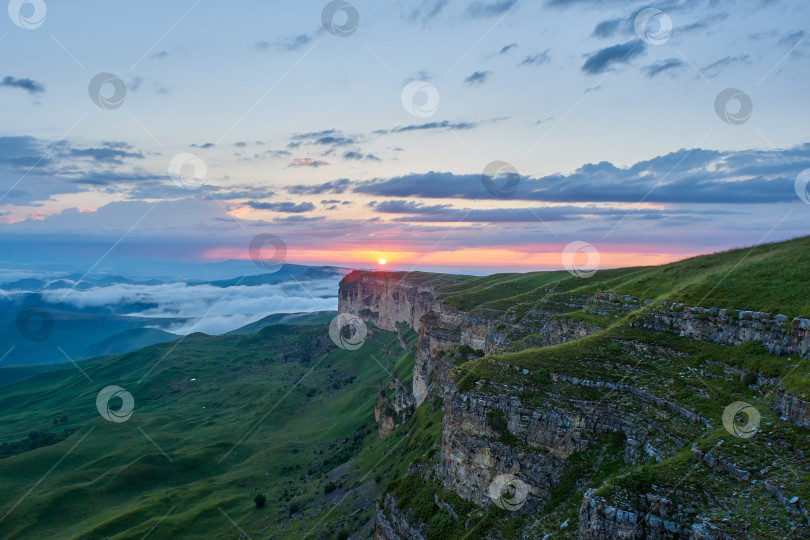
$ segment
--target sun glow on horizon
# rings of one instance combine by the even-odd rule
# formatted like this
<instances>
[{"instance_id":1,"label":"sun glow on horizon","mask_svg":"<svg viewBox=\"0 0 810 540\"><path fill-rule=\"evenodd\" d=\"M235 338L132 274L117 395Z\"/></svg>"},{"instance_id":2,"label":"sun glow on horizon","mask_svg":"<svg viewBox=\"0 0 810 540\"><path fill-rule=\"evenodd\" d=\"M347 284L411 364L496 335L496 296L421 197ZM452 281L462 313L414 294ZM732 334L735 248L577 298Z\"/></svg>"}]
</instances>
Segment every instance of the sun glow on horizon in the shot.
<instances>
[{"instance_id":1,"label":"sun glow on horizon","mask_svg":"<svg viewBox=\"0 0 810 540\"><path fill-rule=\"evenodd\" d=\"M385 265L387 262L385 258L380 258L378 262L381 265Z\"/></svg>"}]
</instances>

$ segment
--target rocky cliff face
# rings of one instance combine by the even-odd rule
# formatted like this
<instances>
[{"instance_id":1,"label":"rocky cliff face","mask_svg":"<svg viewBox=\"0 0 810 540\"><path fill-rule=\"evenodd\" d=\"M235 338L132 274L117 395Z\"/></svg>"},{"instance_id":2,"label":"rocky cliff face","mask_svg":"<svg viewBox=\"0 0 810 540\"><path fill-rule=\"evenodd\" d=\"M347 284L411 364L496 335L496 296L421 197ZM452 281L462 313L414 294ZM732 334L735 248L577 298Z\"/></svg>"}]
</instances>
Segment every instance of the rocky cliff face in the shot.
<instances>
[{"instance_id":1,"label":"rocky cliff face","mask_svg":"<svg viewBox=\"0 0 810 540\"><path fill-rule=\"evenodd\" d=\"M380 439L385 438L399 424L406 420L412 415L414 407L414 401L409 389L404 388L396 377L392 377L389 383L389 390L394 390L394 397L390 402L383 393L379 395L374 407L374 417L379 426L378 435Z\"/></svg>"},{"instance_id":2,"label":"rocky cliff face","mask_svg":"<svg viewBox=\"0 0 810 540\"><path fill-rule=\"evenodd\" d=\"M511 340L532 335L532 346L547 346L560 344L587 336L601 328L583 322L553 317L554 313L537 309L519 315L513 311L488 309L470 313L459 310L441 301L439 288L436 283L415 281L401 275L384 272L352 272L341 282L339 293L339 311L354 314L385 330L396 330L396 324L404 322L419 333L413 380L413 393L417 406L423 402L428 392L439 351L458 345L466 345L489 354L501 354ZM574 306L583 308L591 299L583 298ZM439 284L451 284L449 277Z\"/></svg>"},{"instance_id":3,"label":"rocky cliff face","mask_svg":"<svg viewBox=\"0 0 810 540\"><path fill-rule=\"evenodd\" d=\"M776 392L773 404L775 410L780 416L782 420L790 422L795 425L806 428L810 428L810 402L802 400L797 397L789 395L780 389Z\"/></svg>"},{"instance_id":4,"label":"rocky cliff face","mask_svg":"<svg viewBox=\"0 0 810 540\"><path fill-rule=\"evenodd\" d=\"M760 341L771 353L783 356L793 355L806 359L810 353L810 320L799 318L788 320L787 316L753 311L738 311L716 308L686 307L681 304L672 304L667 306L661 306L651 312L644 325L654 330L671 332L701 340L730 345L738 345L746 341Z\"/></svg>"},{"instance_id":5,"label":"rocky cliff face","mask_svg":"<svg viewBox=\"0 0 810 540\"><path fill-rule=\"evenodd\" d=\"M419 333L413 376L412 399L418 407L432 390L444 399L441 445L436 471L444 489L484 508L492 504L487 489L498 475L510 474L525 484L534 500L544 502L569 471L571 455L590 452L598 456L607 440L621 434L621 455L627 464L665 460L714 427L706 417L629 381L609 382L548 372L548 386L542 390L478 381L473 388L458 389L454 380L452 363L440 353L461 344L493 356L509 350L517 340L530 347L552 346L579 339L602 329L585 318L572 319L541 307L520 310L476 308L468 313L442 301L442 283L374 272L350 274L340 285L339 311L353 313L383 329L393 330L403 321ZM598 294L591 297L567 297L565 308L607 318L643 308L633 325L726 345L759 340L773 354L807 358L810 346L810 321L763 313L656 304L614 294ZM585 539L640 538L726 539L738 536L693 511L691 507L649 492L631 506L615 505L589 491L581 501L578 536ZM389 493L377 512L376 539L422 538L427 534L423 523L409 523ZM783 420L802 427L810 427L810 403L779 390L772 404ZM704 454L698 461L719 473L747 482L746 471ZM631 342L637 353L659 361L677 363L680 352ZM396 427L396 415L385 414L386 402L378 402L374 415L380 420L381 437ZM497 359L486 359L495 369L514 370L514 366L500 365ZM533 376L524 369L522 376Z\"/></svg>"},{"instance_id":6,"label":"rocky cliff face","mask_svg":"<svg viewBox=\"0 0 810 540\"><path fill-rule=\"evenodd\" d=\"M338 302L339 313L350 313L358 316L385 330L396 331L396 324L402 322L409 324L415 331L420 332L422 317L428 313L437 295L436 287L431 284L420 284L396 274L387 272L360 272L356 271L347 275L340 283Z\"/></svg>"},{"instance_id":7,"label":"rocky cliff face","mask_svg":"<svg viewBox=\"0 0 810 540\"><path fill-rule=\"evenodd\" d=\"M425 540L427 529L426 525L422 523L413 523L396 507L394 498L388 493L384 498L381 505L377 508L375 518L375 529L374 540L399 540L403 539L416 540Z\"/></svg>"},{"instance_id":8,"label":"rocky cliff face","mask_svg":"<svg viewBox=\"0 0 810 540\"><path fill-rule=\"evenodd\" d=\"M663 539L678 538L694 540L730 540L735 537L722 532L716 525L690 511L688 507L680 507L664 497L645 496L640 500L640 510L624 510L608 504L604 499L590 492L585 495L579 514L579 539L584 540L600 540L617 538L628 539Z\"/></svg>"}]
</instances>

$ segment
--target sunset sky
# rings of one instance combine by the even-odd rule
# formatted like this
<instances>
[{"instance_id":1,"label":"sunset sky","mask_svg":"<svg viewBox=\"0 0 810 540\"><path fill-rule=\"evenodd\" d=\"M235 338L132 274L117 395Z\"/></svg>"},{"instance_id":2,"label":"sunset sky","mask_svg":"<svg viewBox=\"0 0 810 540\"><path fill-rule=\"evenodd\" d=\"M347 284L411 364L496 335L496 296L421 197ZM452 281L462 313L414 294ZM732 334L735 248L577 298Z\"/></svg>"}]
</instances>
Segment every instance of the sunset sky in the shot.
<instances>
[{"instance_id":1,"label":"sunset sky","mask_svg":"<svg viewBox=\"0 0 810 540\"><path fill-rule=\"evenodd\" d=\"M50 263L103 270L110 265L247 259L250 240L262 232L275 235L287 245L287 262L373 267L385 258L385 268L476 272L562 268L561 254L572 241L587 242L599 250L601 267L659 264L691 255L809 234L810 205L802 171L810 168L810 77L809 3L797 0L740 0L636 2L631 0L433 0L333 3L322 1L220 3L188 0L140 3L15 1L0 24L0 97L4 106L0 137L0 243L6 270ZM516 184L503 188L503 176L488 190L481 176L494 161L512 172Z\"/></svg>"}]
</instances>

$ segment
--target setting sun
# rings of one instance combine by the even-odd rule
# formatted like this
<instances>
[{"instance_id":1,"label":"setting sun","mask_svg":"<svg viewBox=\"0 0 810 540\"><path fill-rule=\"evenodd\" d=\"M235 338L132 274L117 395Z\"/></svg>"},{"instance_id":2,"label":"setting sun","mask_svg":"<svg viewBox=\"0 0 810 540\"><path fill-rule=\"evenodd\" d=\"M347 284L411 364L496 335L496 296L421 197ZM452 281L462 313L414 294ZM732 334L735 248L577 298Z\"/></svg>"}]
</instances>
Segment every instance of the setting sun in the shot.
<instances>
[{"instance_id":1,"label":"setting sun","mask_svg":"<svg viewBox=\"0 0 810 540\"><path fill-rule=\"evenodd\" d=\"M385 265L386 263L387 262L385 258L380 258L378 262L381 265Z\"/></svg>"}]
</instances>

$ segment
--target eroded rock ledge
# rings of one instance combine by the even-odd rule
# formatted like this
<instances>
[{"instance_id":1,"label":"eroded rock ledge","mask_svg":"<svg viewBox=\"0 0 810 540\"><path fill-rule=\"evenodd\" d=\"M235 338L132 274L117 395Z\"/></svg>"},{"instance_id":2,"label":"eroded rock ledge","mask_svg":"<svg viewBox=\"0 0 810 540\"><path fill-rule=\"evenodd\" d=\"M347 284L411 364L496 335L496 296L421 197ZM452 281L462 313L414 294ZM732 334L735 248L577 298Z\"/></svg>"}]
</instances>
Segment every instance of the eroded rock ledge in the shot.
<instances>
[{"instance_id":1,"label":"eroded rock ledge","mask_svg":"<svg viewBox=\"0 0 810 540\"><path fill-rule=\"evenodd\" d=\"M622 394L633 403L628 410L600 401L578 400L556 401L552 390L542 402L520 402L521 388L505 388L495 392L458 392L451 378L452 367L438 353L461 344L492 354L502 353L519 337L532 346L556 345L588 336L602 328L537 307L520 312L479 308L466 313L440 300L444 281L382 272L353 272L340 283L339 312L352 313L385 330L396 330L398 322L410 325L418 334L412 391L417 406L425 399L432 384L444 399L441 457L437 472L444 488L483 507L490 504L485 489L498 474L513 474L528 485L531 495L544 500L566 471L566 458L612 433L623 432L625 460L633 462L650 455L660 462L688 441L684 440L650 440L649 426L661 420L681 423L685 431L708 429L709 420L673 402L659 398L648 390L627 385L548 374L553 383ZM773 354L806 358L810 352L810 320L758 312L694 307L637 300L624 295L598 294L588 297L566 299L569 309L599 315L636 311L642 315L632 324L718 344L737 345L747 341L759 341ZM589 491L583 499L579 514L579 537L587 539L616 538L661 538L722 539L735 537L686 507L679 507L662 497L647 493L634 511L620 508ZM422 523L412 524L398 509L389 493L378 508L376 538L423 538L426 534ZM772 404L783 419L801 427L810 427L810 402L778 390ZM748 480L748 472L706 455L694 456L697 460L740 481ZM488 412L501 411L504 428L496 431L488 420ZM380 434L394 428L389 421ZM382 402L375 413L382 419Z\"/></svg>"}]
</instances>

